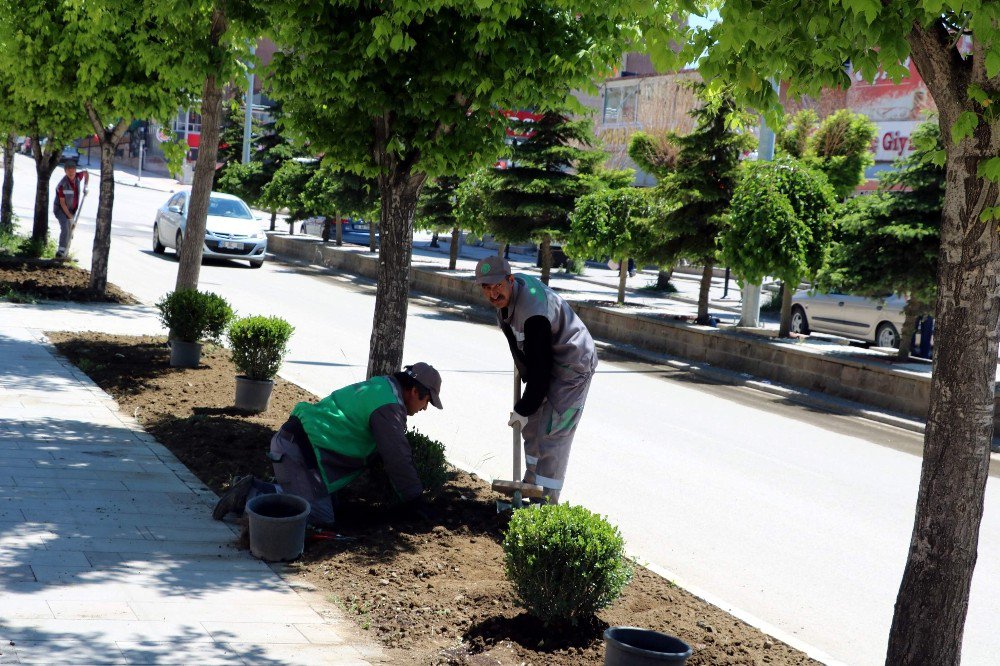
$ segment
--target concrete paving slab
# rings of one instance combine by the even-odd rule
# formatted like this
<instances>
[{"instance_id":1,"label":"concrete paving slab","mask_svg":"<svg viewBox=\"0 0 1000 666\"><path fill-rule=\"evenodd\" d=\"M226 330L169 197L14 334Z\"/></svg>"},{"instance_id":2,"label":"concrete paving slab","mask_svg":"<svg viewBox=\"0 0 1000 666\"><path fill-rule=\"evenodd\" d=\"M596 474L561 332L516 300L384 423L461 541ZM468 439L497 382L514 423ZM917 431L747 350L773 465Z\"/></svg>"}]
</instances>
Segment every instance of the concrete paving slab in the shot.
<instances>
[{"instance_id":1,"label":"concrete paving slab","mask_svg":"<svg viewBox=\"0 0 1000 666\"><path fill-rule=\"evenodd\" d=\"M244 663L239 654L233 649L221 643L200 643L180 644L169 642L134 642L120 641L116 643L129 665L169 665L188 666L196 664L200 666L230 665Z\"/></svg>"},{"instance_id":2,"label":"concrete paving slab","mask_svg":"<svg viewBox=\"0 0 1000 666\"><path fill-rule=\"evenodd\" d=\"M0 322L0 450L8 455L0 482L0 663L62 664L368 663L354 643L375 661L379 653L337 609L302 597L265 564L234 548L234 528L211 520L209 511L217 498L166 449L141 429L135 419L120 414L115 403L80 372L53 354L42 332L14 326L5 315ZM0 303L0 311L31 321L39 328L70 329L84 321L100 323L90 329L135 333L139 327L162 331L149 313L107 315L107 308L10 308Z\"/></svg>"},{"instance_id":3,"label":"concrete paving slab","mask_svg":"<svg viewBox=\"0 0 1000 666\"><path fill-rule=\"evenodd\" d=\"M126 660L120 649L113 643L102 643L76 639L69 637L57 640L18 641L13 648L18 661L11 663L56 665L85 664L97 666L108 664L127 664Z\"/></svg>"},{"instance_id":4,"label":"concrete paving slab","mask_svg":"<svg viewBox=\"0 0 1000 666\"><path fill-rule=\"evenodd\" d=\"M88 620L140 620L127 602L119 601L90 601L52 600L48 602L55 619Z\"/></svg>"}]
</instances>

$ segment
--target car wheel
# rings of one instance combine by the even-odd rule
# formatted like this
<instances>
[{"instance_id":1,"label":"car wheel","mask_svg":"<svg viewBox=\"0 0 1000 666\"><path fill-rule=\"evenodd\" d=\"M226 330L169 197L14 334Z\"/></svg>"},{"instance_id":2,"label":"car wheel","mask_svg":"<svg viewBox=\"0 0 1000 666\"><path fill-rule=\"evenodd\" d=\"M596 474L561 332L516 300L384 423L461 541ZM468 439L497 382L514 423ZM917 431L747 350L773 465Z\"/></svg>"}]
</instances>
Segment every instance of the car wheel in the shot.
<instances>
[{"instance_id":1,"label":"car wheel","mask_svg":"<svg viewBox=\"0 0 1000 666\"><path fill-rule=\"evenodd\" d=\"M900 336L895 326L889 322L882 322L877 328L875 338L876 346L881 347L887 347L898 348L900 343Z\"/></svg>"},{"instance_id":2,"label":"car wheel","mask_svg":"<svg viewBox=\"0 0 1000 666\"><path fill-rule=\"evenodd\" d=\"M161 243L159 234L158 225L157 223L154 223L153 232L153 240L152 249L155 254L163 254L165 250L165 246Z\"/></svg>"},{"instance_id":3,"label":"car wheel","mask_svg":"<svg viewBox=\"0 0 1000 666\"><path fill-rule=\"evenodd\" d=\"M808 335L810 331L806 314L804 310L801 306L796 305L792 307L790 325L790 331L797 334Z\"/></svg>"},{"instance_id":4,"label":"car wheel","mask_svg":"<svg viewBox=\"0 0 1000 666\"><path fill-rule=\"evenodd\" d=\"M178 230L175 240L175 251L178 262L182 261L181 260L183 237L182 233Z\"/></svg>"},{"instance_id":5,"label":"car wheel","mask_svg":"<svg viewBox=\"0 0 1000 666\"><path fill-rule=\"evenodd\" d=\"M261 268L264 262L263 258L260 260L253 260L249 261L249 266L252 268L256 269Z\"/></svg>"}]
</instances>

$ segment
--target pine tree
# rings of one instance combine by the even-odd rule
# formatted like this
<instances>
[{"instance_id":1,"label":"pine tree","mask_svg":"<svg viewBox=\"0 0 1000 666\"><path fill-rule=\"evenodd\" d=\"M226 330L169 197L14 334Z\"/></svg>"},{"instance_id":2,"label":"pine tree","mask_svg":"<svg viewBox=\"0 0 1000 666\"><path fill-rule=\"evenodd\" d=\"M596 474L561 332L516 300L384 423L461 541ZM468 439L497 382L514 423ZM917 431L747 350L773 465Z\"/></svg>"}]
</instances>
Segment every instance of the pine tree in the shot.
<instances>
[{"instance_id":1,"label":"pine tree","mask_svg":"<svg viewBox=\"0 0 1000 666\"><path fill-rule=\"evenodd\" d=\"M594 189L594 180L582 176L592 172L605 157L603 152L591 149L594 139L591 122L586 119L572 119L562 112L545 112L538 121L514 121L511 125L511 133L525 138L516 140L510 149L510 167L493 170L486 190L490 199L484 219L488 231L510 242L535 241L541 246L542 266L542 281L548 284L551 267L551 242L568 234L570 226L569 214L574 210L576 199Z\"/></svg>"},{"instance_id":2,"label":"pine tree","mask_svg":"<svg viewBox=\"0 0 1000 666\"><path fill-rule=\"evenodd\" d=\"M906 316L900 336L899 358L908 358L917 317L932 313L937 293L937 276L941 218L944 203L946 176L945 167L934 162L932 158L944 147L937 121L922 123L911 136L916 150L897 164L898 169L883 176L878 192L850 200L843 208L836 221L835 236L827 266L819 277L820 286L876 298L892 293L907 294Z\"/></svg>"},{"instance_id":3,"label":"pine tree","mask_svg":"<svg viewBox=\"0 0 1000 666\"><path fill-rule=\"evenodd\" d=\"M688 135L673 135L672 140L678 148L675 160L658 184L654 194L659 203L660 226L657 240L650 249L650 258L662 265L673 264L682 257L704 267L699 294L697 323L708 324L708 296L717 255L717 241L725 226L736 182L741 154L753 145L753 136L740 133L739 128L746 120L746 114L738 109L731 98L723 94L713 94L702 84L696 84L696 93L705 104L689 112L696 121L696 128Z\"/></svg>"},{"instance_id":4,"label":"pine tree","mask_svg":"<svg viewBox=\"0 0 1000 666\"><path fill-rule=\"evenodd\" d=\"M462 230L458 223L456 216L456 204L457 190L461 182L460 178L453 176L447 176L434 179L425 186L418 201L414 222L415 227L430 230L436 233L451 233L449 264L449 270L455 270Z\"/></svg>"}]
</instances>

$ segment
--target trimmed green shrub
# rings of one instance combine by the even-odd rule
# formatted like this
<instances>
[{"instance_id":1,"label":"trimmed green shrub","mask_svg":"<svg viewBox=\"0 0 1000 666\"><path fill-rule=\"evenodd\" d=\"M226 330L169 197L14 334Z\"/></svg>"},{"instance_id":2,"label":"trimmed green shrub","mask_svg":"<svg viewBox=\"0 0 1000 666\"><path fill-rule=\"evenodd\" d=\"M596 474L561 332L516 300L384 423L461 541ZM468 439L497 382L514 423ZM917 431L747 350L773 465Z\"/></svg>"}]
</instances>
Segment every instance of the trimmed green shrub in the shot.
<instances>
[{"instance_id":1,"label":"trimmed green shrub","mask_svg":"<svg viewBox=\"0 0 1000 666\"><path fill-rule=\"evenodd\" d=\"M406 434L412 451L413 462L425 492L432 493L442 488L448 478L448 466L445 456L445 448L443 444L415 430L408 430ZM381 459L376 457L369 470L371 483L375 486L378 496L383 502L390 503L398 502L399 498L385 472Z\"/></svg>"},{"instance_id":2,"label":"trimmed green shrub","mask_svg":"<svg viewBox=\"0 0 1000 666\"><path fill-rule=\"evenodd\" d=\"M167 293L156 305L160 313L161 322L170 330L171 338L186 342L194 343L203 339L218 342L234 315L233 310L225 299L213 293L186 288Z\"/></svg>"},{"instance_id":3,"label":"trimmed green shrub","mask_svg":"<svg viewBox=\"0 0 1000 666\"><path fill-rule=\"evenodd\" d=\"M287 343L294 329L287 321L278 317L250 316L234 320L230 325L228 331L232 361L240 373L250 379L260 381L273 379L280 367L283 359L288 350Z\"/></svg>"},{"instance_id":4,"label":"trimmed green shrub","mask_svg":"<svg viewBox=\"0 0 1000 666\"><path fill-rule=\"evenodd\" d=\"M618 529L605 519L581 506L563 504L532 507L514 511L503 541L506 575L513 585L523 607L547 626L556 627L576 626L616 600L633 576L631 563L624 553L624 541Z\"/></svg>"}]
</instances>

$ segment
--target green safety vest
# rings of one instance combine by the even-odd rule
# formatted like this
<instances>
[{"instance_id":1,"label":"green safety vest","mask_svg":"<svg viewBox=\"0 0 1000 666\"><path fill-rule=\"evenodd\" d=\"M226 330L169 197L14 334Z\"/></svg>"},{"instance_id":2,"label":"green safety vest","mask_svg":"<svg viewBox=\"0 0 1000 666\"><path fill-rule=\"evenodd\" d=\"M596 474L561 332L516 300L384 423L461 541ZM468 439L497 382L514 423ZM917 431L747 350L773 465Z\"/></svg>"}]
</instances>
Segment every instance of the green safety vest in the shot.
<instances>
[{"instance_id":1,"label":"green safety vest","mask_svg":"<svg viewBox=\"0 0 1000 666\"><path fill-rule=\"evenodd\" d=\"M347 386L338 390L316 403L300 402L292 409L292 415L298 418L320 462L320 472L329 492L333 492L347 485L361 474L362 470L338 479L328 479L322 462L324 450L363 461L376 451L376 443L369 425L371 413L383 406L401 401L387 376L377 376L366 381Z\"/></svg>"}]
</instances>

